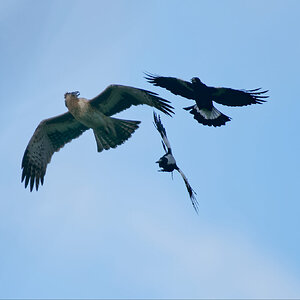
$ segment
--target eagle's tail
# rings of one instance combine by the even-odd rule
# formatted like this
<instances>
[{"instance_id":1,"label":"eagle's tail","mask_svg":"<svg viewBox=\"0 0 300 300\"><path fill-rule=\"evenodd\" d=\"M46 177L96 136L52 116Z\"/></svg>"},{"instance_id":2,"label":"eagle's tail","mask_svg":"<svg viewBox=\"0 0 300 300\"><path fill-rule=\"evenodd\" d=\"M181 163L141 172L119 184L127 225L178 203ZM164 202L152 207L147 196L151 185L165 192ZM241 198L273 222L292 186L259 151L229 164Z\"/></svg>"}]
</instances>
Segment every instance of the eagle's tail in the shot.
<instances>
[{"instance_id":1,"label":"eagle's tail","mask_svg":"<svg viewBox=\"0 0 300 300\"><path fill-rule=\"evenodd\" d=\"M134 121L118 119L109 117L107 121L109 125L107 127L103 127L95 129L93 129L97 145L97 151L100 152L104 149L107 150L111 148L115 148L119 145L123 144L126 140L130 138L132 134L139 126L140 121Z\"/></svg>"},{"instance_id":2,"label":"eagle's tail","mask_svg":"<svg viewBox=\"0 0 300 300\"><path fill-rule=\"evenodd\" d=\"M211 110L205 108L201 108L201 110L195 103L195 105L188 107L183 108L186 110L190 110L190 113L194 115L194 119L195 119L200 123L204 125L212 126L217 127L223 125L225 125L226 122L231 120L231 118L223 114L213 106Z\"/></svg>"}]
</instances>

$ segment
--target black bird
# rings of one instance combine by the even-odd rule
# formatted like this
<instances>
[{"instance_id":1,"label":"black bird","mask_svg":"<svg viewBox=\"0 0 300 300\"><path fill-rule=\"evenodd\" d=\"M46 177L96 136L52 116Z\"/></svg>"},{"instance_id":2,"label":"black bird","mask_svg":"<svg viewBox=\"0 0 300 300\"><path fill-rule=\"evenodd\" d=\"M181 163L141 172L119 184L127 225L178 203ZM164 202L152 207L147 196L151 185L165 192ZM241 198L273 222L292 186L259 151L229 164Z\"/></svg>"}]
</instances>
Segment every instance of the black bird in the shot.
<instances>
[{"instance_id":1,"label":"black bird","mask_svg":"<svg viewBox=\"0 0 300 300\"><path fill-rule=\"evenodd\" d=\"M186 107L184 109L189 111L200 124L217 127L225 124L226 122L231 120L231 118L225 115L215 108L213 104L213 101L223 105L232 106L244 106L252 104L261 104L265 102L264 98L268 98L268 96L264 95L268 90L263 91L259 88L251 90L237 90L229 88L219 87L211 87L206 85L197 77L191 78L191 83L174 77L165 77L153 75L145 73L147 81L154 85L165 88L175 94L186 98L195 100L196 104L192 106Z\"/></svg>"},{"instance_id":2,"label":"black bird","mask_svg":"<svg viewBox=\"0 0 300 300\"><path fill-rule=\"evenodd\" d=\"M196 193L195 192L190 185L186 177L179 167L177 166L176 161L172 153L172 150L169 142L167 136L166 131L161 121L160 116L157 116L155 112L154 113L154 125L160 134L162 138L162 144L166 154L161 157L156 163L158 163L160 168L162 168L158 171L165 172L172 172L176 170L180 173L183 179L187 189L193 206L196 212L198 213L198 203L195 197Z\"/></svg>"}]
</instances>

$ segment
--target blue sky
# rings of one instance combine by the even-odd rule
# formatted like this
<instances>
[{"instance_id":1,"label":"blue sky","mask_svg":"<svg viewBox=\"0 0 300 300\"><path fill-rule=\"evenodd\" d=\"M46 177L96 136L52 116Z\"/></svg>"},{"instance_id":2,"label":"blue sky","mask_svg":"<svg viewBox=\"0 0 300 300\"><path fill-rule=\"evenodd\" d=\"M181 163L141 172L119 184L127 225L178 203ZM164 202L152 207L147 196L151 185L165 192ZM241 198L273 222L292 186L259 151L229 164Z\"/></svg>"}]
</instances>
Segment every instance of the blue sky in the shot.
<instances>
[{"instance_id":1,"label":"blue sky","mask_svg":"<svg viewBox=\"0 0 300 300\"><path fill-rule=\"evenodd\" d=\"M1 150L0 251L0 298L300 298L299 139L299 55L300 51L299 28L300 1L33 1L0 1L1 102L0 123ZM37 192L30 193L20 182L20 165L25 148L39 121L66 111L62 95L67 91L79 90L84 98L92 98L113 82L151 90L172 101L176 114L173 118L161 115L177 160L198 195L199 215L195 214L180 176L158 173L155 162L163 153L159 136L152 123L152 107L133 107L118 115L123 118L141 120L142 124L129 141L116 149L98 154L92 132L87 132L54 155L48 167L44 186ZM144 71L190 80L195 75L208 85L245 89L261 88L270 89L268 103L242 108L216 106L233 120L221 128L211 128L198 124L189 113L181 109L193 103L147 83L143 76Z\"/></svg>"}]
</instances>

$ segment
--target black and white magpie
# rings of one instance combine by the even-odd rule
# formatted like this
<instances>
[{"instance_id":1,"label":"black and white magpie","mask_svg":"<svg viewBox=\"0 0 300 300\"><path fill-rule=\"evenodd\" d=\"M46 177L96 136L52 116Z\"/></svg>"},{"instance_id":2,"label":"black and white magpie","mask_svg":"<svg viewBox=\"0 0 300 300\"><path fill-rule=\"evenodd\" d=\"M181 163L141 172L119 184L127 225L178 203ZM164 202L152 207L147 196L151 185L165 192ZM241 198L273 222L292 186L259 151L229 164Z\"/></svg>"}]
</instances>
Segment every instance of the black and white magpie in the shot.
<instances>
[{"instance_id":1,"label":"black and white magpie","mask_svg":"<svg viewBox=\"0 0 300 300\"><path fill-rule=\"evenodd\" d=\"M172 153L172 150L169 141L167 137L166 131L161 121L160 116L153 112L154 116L154 125L160 134L162 139L162 144L166 154L161 157L156 163L158 163L160 168L162 168L158 171L165 172L174 172L172 171L176 170L179 172L183 179L190 197L193 206L196 212L198 213L198 204L197 200L195 196L196 194L195 192L190 185L186 177L179 167L178 167L175 159Z\"/></svg>"}]
</instances>

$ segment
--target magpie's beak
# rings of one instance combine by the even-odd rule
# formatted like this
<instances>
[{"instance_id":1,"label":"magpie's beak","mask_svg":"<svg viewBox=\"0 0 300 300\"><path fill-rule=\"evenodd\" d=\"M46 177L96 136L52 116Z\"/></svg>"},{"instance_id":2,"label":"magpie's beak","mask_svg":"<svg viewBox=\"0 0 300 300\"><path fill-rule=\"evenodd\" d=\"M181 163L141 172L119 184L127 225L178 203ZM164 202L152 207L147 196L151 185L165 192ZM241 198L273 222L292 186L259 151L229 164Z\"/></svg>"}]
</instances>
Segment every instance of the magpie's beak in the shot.
<instances>
[{"instance_id":1,"label":"magpie's beak","mask_svg":"<svg viewBox=\"0 0 300 300\"><path fill-rule=\"evenodd\" d=\"M159 160L154 163L160 163L161 161L161 159L159 159Z\"/></svg>"}]
</instances>

